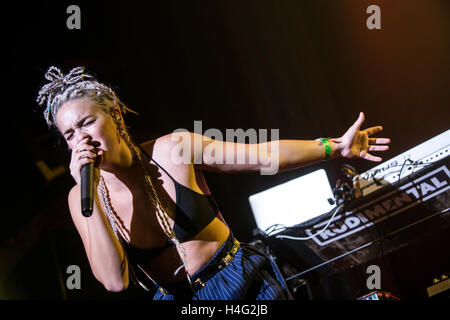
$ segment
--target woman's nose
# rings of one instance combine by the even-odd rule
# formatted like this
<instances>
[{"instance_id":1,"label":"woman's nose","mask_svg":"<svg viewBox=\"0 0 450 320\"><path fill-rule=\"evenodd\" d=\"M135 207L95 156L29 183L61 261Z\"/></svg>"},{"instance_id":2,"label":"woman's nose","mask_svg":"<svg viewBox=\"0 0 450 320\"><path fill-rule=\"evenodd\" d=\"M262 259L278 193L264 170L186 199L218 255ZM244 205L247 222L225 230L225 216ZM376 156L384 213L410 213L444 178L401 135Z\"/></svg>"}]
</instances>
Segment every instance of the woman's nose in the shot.
<instances>
[{"instance_id":1,"label":"woman's nose","mask_svg":"<svg viewBox=\"0 0 450 320\"><path fill-rule=\"evenodd\" d=\"M79 143L87 138L89 138L88 141L88 143L91 139L90 135L87 133L81 130L77 129L75 133L76 135L76 144L78 145Z\"/></svg>"}]
</instances>

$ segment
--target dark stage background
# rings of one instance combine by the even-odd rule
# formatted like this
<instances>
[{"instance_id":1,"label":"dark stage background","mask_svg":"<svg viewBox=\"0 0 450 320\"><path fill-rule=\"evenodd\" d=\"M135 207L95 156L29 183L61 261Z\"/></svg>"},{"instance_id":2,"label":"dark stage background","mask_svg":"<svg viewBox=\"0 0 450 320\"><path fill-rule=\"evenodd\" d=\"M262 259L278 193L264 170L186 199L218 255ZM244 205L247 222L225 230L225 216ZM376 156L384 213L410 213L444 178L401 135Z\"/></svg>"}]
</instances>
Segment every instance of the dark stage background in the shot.
<instances>
[{"instance_id":1,"label":"dark stage background","mask_svg":"<svg viewBox=\"0 0 450 320\"><path fill-rule=\"evenodd\" d=\"M224 132L226 128L280 129L280 139L313 139L320 137L342 135L363 110L366 116L364 127L382 124L384 128L383 136L392 138L391 149L383 154L384 161L448 129L450 98L450 2L445 0L405 0L263 1L53 1L39 1L11 4L3 9L2 47L7 56L3 61L3 171L3 218L0 227L0 299L52 298L123 298L139 296L140 292L108 293L93 279L79 237L74 228L67 209L67 192L74 183L67 169L69 157L65 144L47 127L35 100L46 70L51 65L60 66L66 73L71 67L83 65L101 81L114 87L122 101L140 114L127 116L126 121L136 142L143 142L182 128L193 131L194 120L202 120L204 129L216 128ZM375 163L359 160L338 159L271 176L255 174L225 175L206 173L207 180L226 220L239 240L251 241L255 224L248 201L248 196L319 168L325 168L333 185L340 175L339 166L348 162L360 172L370 169ZM65 290L66 268L73 263L82 267L82 290ZM66 7L75 3L81 7L81 30L68 30ZM366 8L373 3L381 7L381 30L368 30ZM38 166L41 160L52 170L66 170L53 179L47 180Z\"/></svg>"}]
</instances>

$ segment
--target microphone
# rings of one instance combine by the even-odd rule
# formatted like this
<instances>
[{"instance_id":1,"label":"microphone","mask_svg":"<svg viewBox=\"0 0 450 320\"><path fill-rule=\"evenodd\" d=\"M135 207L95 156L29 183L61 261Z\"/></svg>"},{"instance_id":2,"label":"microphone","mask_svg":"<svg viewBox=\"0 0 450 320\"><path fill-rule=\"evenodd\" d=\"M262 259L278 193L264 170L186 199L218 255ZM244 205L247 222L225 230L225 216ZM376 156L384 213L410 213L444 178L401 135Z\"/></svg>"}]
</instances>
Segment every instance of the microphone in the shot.
<instances>
[{"instance_id":1,"label":"microphone","mask_svg":"<svg viewBox=\"0 0 450 320\"><path fill-rule=\"evenodd\" d=\"M80 171L81 175L81 203L82 213L84 217L91 217L93 210L94 188L94 163L89 163L84 165L83 165Z\"/></svg>"}]
</instances>

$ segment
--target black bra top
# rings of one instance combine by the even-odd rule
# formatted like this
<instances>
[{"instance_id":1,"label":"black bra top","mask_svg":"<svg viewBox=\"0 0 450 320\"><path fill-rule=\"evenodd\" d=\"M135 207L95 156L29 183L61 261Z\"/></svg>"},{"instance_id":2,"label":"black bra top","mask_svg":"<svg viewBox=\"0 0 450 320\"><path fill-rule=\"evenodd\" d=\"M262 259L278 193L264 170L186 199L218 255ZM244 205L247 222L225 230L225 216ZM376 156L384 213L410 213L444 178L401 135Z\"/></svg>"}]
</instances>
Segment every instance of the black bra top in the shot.
<instances>
[{"instance_id":1,"label":"black bra top","mask_svg":"<svg viewBox=\"0 0 450 320\"><path fill-rule=\"evenodd\" d=\"M193 237L206 227L217 215L219 211L216 201L211 195L201 194L179 183L161 166L153 159L141 148L140 149L143 153L170 177L174 184L176 192L176 201L175 218L173 230L178 240L183 242ZM174 245L170 239L169 239L165 246L160 248L142 249L134 247L122 240L129 256L134 258L135 263L143 263L148 260L157 256L165 249Z\"/></svg>"},{"instance_id":2,"label":"black bra top","mask_svg":"<svg viewBox=\"0 0 450 320\"><path fill-rule=\"evenodd\" d=\"M173 242L169 238L164 247L154 248L148 249L138 248L133 246L124 240L121 241L127 253L128 258L134 263L139 264L145 265L148 261L158 256L167 248L174 246Z\"/></svg>"}]
</instances>

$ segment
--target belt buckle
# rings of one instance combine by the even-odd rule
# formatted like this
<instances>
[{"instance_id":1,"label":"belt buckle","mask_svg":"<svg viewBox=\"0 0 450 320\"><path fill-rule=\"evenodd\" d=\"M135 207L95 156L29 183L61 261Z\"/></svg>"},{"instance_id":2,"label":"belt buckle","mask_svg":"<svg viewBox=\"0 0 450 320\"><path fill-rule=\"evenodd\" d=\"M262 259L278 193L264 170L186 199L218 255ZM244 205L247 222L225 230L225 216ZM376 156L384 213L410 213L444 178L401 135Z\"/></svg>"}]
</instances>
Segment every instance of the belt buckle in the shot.
<instances>
[{"instance_id":1,"label":"belt buckle","mask_svg":"<svg viewBox=\"0 0 450 320\"><path fill-rule=\"evenodd\" d=\"M234 242L233 246L227 254L223 261L225 264L225 266L228 266L229 262L233 260L236 253L240 246L240 243L235 239L234 238Z\"/></svg>"},{"instance_id":2,"label":"belt buckle","mask_svg":"<svg viewBox=\"0 0 450 320\"><path fill-rule=\"evenodd\" d=\"M240 244L238 240L236 239L234 239L234 244L231 250L229 251L234 255L235 255L240 246Z\"/></svg>"},{"instance_id":3,"label":"belt buckle","mask_svg":"<svg viewBox=\"0 0 450 320\"><path fill-rule=\"evenodd\" d=\"M162 294L164 295L168 295L168 292L164 289L161 287L159 289Z\"/></svg>"},{"instance_id":4,"label":"belt buckle","mask_svg":"<svg viewBox=\"0 0 450 320\"><path fill-rule=\"evenodd\" d=\"M230 254L229 252L227 255L223 260L223 261L225 264L225 266L229 266L228 265L231 260L233 260L233 258Z\"/></svg>"},{"instance_id":5,"label":"belt buckle","mask_svg":"<svg viewBox=\"0 0 450 320\"><path fill-rule=\"evenodd\" d=\"M200 278L198 278L193 282L201 286L202 287L204 287L206 284L203 282L202 282Z\"/></svg>"}]
</instances>

